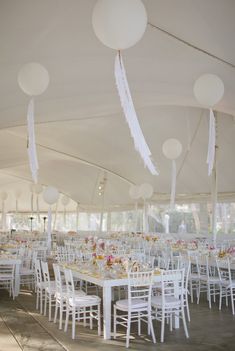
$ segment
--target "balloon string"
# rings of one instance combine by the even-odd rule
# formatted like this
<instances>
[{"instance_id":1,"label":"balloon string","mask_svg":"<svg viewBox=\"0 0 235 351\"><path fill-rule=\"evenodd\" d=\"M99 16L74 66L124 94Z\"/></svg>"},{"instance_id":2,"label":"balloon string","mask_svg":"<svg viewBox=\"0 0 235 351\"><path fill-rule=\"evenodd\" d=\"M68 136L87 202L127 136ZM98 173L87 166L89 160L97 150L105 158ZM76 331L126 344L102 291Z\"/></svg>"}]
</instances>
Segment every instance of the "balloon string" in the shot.
<instances>
[{"instance_id":1,"label":"balloon string","mask_svg":"<svg viewBox=\"0 0 235 351\"><path fill-rule=\"evenodd\" d=\"M176 186L176 164L175 160L172 160L172 175L171 192L170 209L173 210L174 208L175 202Z\"/></svg>"},{"instance_id":2,"label":"balloon string","mask_svg":"<svg viewBox=\"0 0 235 351\"><path fill-rule=\"evenodd\" d=\"M35 183L37 183L37 175L39 167L38 163L36 146L35 137L35 133L34 112L34 101L32 97L28 105L27 118L28 135L27 142L27 148L31 173L32 174L32 178Z\"/></svg>"},{"instance_id":3,"label":"balloon string","mask_svg":"<svg viewBox=\"0 0 235 351\"><path fill-rule=\"evenodd\" d=\"M210 109L209 131L208 152L207 155L208 173L209 177L211 175L214 165L215 152L216 134L215 119L214 114L212 109Z\"/></svg>"}]
</instances>

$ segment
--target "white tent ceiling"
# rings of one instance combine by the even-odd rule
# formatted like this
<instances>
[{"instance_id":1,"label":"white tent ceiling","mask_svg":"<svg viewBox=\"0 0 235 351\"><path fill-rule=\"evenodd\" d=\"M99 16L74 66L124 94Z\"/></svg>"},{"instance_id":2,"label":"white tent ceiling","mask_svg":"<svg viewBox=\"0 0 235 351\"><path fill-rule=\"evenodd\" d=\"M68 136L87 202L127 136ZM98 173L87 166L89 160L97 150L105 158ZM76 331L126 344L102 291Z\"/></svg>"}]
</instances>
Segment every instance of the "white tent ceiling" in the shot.
<instances>
[{"instance_id":1,"label":"white tent ceiling","mask_svg":"<svg viewBox=\"0 0 235 351\"><path fill-rule=\"evenodd\" d=\"M234 0L145 0L149 22L162 30L149 25L143 39L134 47L125 51L123 56L134 101L142 129L161 174L157 177L151 175L144 167L141 159L135 149L120 104L114 81L114 51L103 46L94 35L91 23L91 13L96 0L20 0L0 0L0 191L8 191L8 210L14 210L14 194L16 189L21 189L20 205L22 210L29 208L29 185L31 181L26 148L26 112L28 100L17 85L17 74L22 65L31 61L41 62L48 70L50 75L50 84L48 90L36 100L36 136L40 166L39 181L45 185L53 185L83 206L102 207L102 198L98 194L98 185L107 171L107 183L105 191L104 206L128 205L131 201L128 195L129 184L151 183L154 187L154 200L163 200L170 190L170 162L162 156L161 145L167 138L176 137L183 143L183 154L177 162L177 192L180 199L194 198L210 192L210 179L207 175L206 159L208 132L208 112L199 107L193 95L193 83L202 73L214 73L221 77L225 85L224 99L217 105L219 157L218 168L219 174L218 189L223 197L233 196L235 189L234 165L235 133L235 49L234 42L235 24L234 20L235 4ZM211 56L201 51L207 51Z\"/></svg>"}]
</instances>

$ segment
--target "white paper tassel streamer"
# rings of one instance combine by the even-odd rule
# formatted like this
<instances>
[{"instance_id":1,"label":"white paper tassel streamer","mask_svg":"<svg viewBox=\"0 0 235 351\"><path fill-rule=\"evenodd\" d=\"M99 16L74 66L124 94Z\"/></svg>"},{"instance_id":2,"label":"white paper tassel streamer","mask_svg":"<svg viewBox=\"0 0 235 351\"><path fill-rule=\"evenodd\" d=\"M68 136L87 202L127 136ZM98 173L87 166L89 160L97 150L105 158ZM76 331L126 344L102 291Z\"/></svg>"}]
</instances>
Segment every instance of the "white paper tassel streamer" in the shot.
<instances>
[{"instance_id":1,"label":"white paper tassel streamer","mask_svg":"<svg viewBox=\"0 0 235 351\"><path fill-rule=\"evenodd\" d=\"M27 117L28 131L28 144L27 146L29 161L32 178L35 183L37 183L37 175L39 167L38 162L37 155L35 138L34 123L34 102L33 98L29 101Z\"/></svg>"},{"instance_id":2,"label":"white paper tassel streamer","mask_svg":"<svg viewBox=\"0 0 235 351\"><path fill-rule=\"evenodd\" d=\"M215 151L216 135L215 119L214 114L212 109L210 109L210 113L209 130L209 135L208 150L207 157L208 171L208 175L210 176L212 172L214 164Z\"/></svg>"},{"instance_id":3,"label":"white paper tassel streamer","mask_svg":"<svg viewBox=\"0 0 235 351\"><path fill-rule=\"evenodd\" d=\"M134 141L135 148L139 153L144 162L144 164L149 170L153 175L158 175L158 172L156 168L151 159L151 153L143 135L136 113L135 109L130 92L125 70L120 52L116 55L115 64L115 75L116 83L121 103L124 113L127 122L131 133L131 135Z\"/></svg>"},{"instance_id":4,"label":"white paper tassel streamer","mask_svg":"<svg viewBox=\"0 0 235 351\"><path fill-rule=\"evenodd\" d=\"M51 249L51 228L52 218L51 207L49 207L48 212L48 220L47 235L47 243L48 251L52 250Z\"/></svg>"},{"instance_id":5,"label":"white paper tassel streamer","mask_svg":"<svg viewBox=\"0 0 235 351\"><path fill-rule=\"evenodd\" d=\"M171 189L171 193L170 206L171 210L173 210L175 205L175 201L176 187L176 164L175 160L172 160L172 178Z\"/></svg>"}]
</instances>

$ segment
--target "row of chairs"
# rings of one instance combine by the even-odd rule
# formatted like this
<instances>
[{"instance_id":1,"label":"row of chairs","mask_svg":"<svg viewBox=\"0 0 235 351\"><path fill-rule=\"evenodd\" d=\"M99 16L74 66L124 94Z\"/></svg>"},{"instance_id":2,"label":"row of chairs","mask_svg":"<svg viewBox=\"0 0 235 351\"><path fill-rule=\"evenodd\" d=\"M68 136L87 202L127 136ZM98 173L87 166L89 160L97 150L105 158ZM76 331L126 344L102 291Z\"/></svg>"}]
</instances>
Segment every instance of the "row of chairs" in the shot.
<instances>
[{"instance_id":1,"label":"row of chairs","mask_svg":"<svg viewBox=\"0 0 235 351\"><path fill-rule=\"evenodd\" d=\"M65 321L64 331L67 331L69 318L71 315L72 319L72 338L75 339L75 327L76 321L84 322L83 323L86 327L88 320L91 330L93 327L93 320L96 320L98 325L98 335L101 335L101 315L100 308L101 300L98 296L92 295L88 295L80 289L75 291L74 281L71 270L65 269L62 274L60 266L56 264L53 264L53 268L55 277L55 281L51 281L47 262L37 260L35 265L36 273L36 308L40 309L40 313L44 313L45 316L47 312L47 304L49 311L49 322L52 318L52 306L56 307L55 308L54 323L56 323L58 313L59 311L59 329L62 329L63 316L64 312L66 314Z\"/></svg>"}]
</instances>

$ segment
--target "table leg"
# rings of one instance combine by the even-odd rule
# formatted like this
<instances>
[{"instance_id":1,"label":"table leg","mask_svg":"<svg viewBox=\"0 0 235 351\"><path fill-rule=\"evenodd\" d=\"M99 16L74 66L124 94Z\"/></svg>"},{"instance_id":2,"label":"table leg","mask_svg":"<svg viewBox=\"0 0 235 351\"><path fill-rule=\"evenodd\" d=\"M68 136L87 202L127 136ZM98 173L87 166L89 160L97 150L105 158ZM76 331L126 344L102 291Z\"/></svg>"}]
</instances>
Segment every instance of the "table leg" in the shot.
<instances>
[{"instance_id":1,"label":"table leg","mask_svg":"<svg viewBox=\"0 0 235 351\"><path fill-rule=\"evenodd\" d=\"M111 339L111 287L109 286L104 286L103 289L103 327L104 339Z\"/></svg>"}]
</instances>

